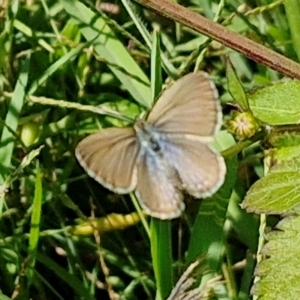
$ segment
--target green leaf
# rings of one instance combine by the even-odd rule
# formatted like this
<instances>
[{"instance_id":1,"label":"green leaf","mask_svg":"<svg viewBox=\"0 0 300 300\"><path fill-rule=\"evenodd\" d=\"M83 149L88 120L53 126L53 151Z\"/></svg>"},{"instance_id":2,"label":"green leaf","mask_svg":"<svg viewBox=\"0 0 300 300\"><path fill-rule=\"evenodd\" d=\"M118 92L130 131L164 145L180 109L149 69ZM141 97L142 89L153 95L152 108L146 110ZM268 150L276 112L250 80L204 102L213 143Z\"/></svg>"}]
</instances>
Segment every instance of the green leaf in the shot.
<instances>
[{"instance_id":1,"label":"green leaf","mask_svg":"<svg viewBox=\"0 0 300 300\"><path fill-rule=\"evenodd\" d=\"M273 127L268 136L268 143L270 143L273 147L278 148L297 146L300 144L300 136L298 132L298 125L293 126L289 125L290 126L283 126L283 130L280 126ZM294 128L286 128L288 127L296 127Z\"/></svg>"},{"instance_id":2,"label":"green leaf","mask_svg":"<svg viewBox=\"0 0 300 300\"><path fill-rule=\"evenodd\" d=\"M258 295L260 300L269 300L298 299L300 290L299 286L300 278L300 273L299 268L300 262L300 258L299 254L300 250L300 217L297 211L296 215L285 217L276 227L277 230L269 233L266 237L267 241L268 241L262 250L262 254L268 258L262 261L257 267L255 273L261 278L254 286L252 290L253 294Z\"/></svg>"},{"instance_id":3,"label":"green leaf","mask_svg":"<svg viewBox=\"0 0 300 300\"><path fill-rule=\"evenodd\" d=\"M286 81L281 81L269 86L256 90L253 94L249 94L248 97L250 108L254 116L261 121L267 124L272 125L298 124L300 119L300 103L299 99L300 91L300 82L295 80L284 80Z\"/></svg>"},{"instance_id":4,"label":"green leaf","mask_svg":"<svg viewBox=\"0 0 300 300\"><path fill-rule=\"evenodd\" d=\"M2 293L0 290L0 300L11 300L11 298L6 296L3 294Z\"/></svg>"},{"instance_id":5,"label":"green leaf","mask_svg":"<svg viewBox=\"0 0 300 300\"><path fill-rule=\"evenodd\" d=\"M227 67L226 71L227 75L228 88L230 93L233 98L243 111L249 111L249 106L247 98L242 85L236 74L236 73L230 61L231 60L227 60Z\"/></svg>"},{"instance_id":6,"label":"green leaf","mask_svg":"<svg viewBox=\"0 0 300 300\"><path fill-rule=\"evenodd\" d=\"M263 178L257 181L249 190L242 204L242 208L245 208L249 212L272 214L281 214L289 211L300 203L300 167L299 160L294 159L271 168L269 173Z\"/></svg>"},{"instance_id":7,"label":"green leaf","mask_svg":"<svg viewBox=\"0 0 300 300\"><path fill-rule=\"evenodd\" d=\"M300 147L294 146L290 146L292 147L284 147L277 149L271 149L269 152L272 158L272 161L279 162L285 162L285 161L297 158L300 156Z\"/></svg>"}]
</instances>

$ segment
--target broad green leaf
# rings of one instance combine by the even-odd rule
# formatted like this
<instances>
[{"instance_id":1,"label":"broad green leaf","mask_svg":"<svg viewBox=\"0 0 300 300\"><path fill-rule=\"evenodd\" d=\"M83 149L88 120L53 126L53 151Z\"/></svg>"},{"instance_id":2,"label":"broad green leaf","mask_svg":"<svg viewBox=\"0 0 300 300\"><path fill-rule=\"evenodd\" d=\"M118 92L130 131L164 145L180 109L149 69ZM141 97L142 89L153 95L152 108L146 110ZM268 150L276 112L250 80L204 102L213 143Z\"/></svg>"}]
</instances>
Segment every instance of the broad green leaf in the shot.
<instances>
[{"instance_id":1,"label":"broad green leaf","mask_svg":"<svg viewBox=\"0 0 300 300\"><path fill-rule=\"evenodd\" d=\"M277 224L277 230L269 233L266 238L268 241L262 250L262 255L269 257L262 261L257 267L255 273L261 278L253 287L252 292L259 297L260 300L273 300L298 299L300 290L299 281L300 283L300 273L299 269L300 261L300 234L300 217L297 212L295 215L287 217Z\"/></svg>"},{"instance_id":2,"label":"broad green leaf","mask_svg":"<svg viewBox=\"0 0 300 300\"><path fill-rule=\"evenodd\" d=\"M284 147L277 149L272 149L269 151L271 158L272 156L272 161L277 162L282 162L296 158L300 157L300 147L293 146L291 147Z\"/></svg>"},{"instance_id":3,"label":"broad green leaf","mask_svg":"<svg viewBox=\"0 0 300 300\"><path fill-rule=\"evenodd\" d=\"M273 128L272 129L268 137L268 141L272 146L276 148L280 148L296 146L300 145L300 136L297 131L298 131L300 126L296 125L294 126L283 126L283 129L281 129L281 126L277 126ZM295 128L290 128L290 127L294 127Z\"/></svg>"},{"instance_id":4,"label":"broad green leaf","mask_svg":"<svg viewBox=\"0 0 300 300\"><path fill-rule=\"evenodd\" d=\"M300 91L300 82L295 80L286 80L284 81L277 82L274 84L257 90L253 93L248 95L248 99L251 111L256 118L261 121L267 124L272 125L298 124L300 120L300 103L299 99Z\"/></svg>"},{"instance_id":5,"label":"broad green leaf","mask_svg":"<svg viewBox=\"0 0 300 300\"><path fill-rule=\"evenodd\" d=\"M6 296L3 294L2 293L0 290L0 300L10 300L11 298Z\"/></svg>"},{"instance_id":6,"label":"broad green leaf","mask_svg":"<svg viewBox=\"0 0 300 300\"><path fill-rule=\"evenodd\" d=\"M289 211L300 203L300 165L299 160L294 159L278 165L270 169L270 172L263 178L257 181L249 190L242 204L242 208L245 208L249 212L273 214L281 214Z\"/></svg>"}]
</instances>

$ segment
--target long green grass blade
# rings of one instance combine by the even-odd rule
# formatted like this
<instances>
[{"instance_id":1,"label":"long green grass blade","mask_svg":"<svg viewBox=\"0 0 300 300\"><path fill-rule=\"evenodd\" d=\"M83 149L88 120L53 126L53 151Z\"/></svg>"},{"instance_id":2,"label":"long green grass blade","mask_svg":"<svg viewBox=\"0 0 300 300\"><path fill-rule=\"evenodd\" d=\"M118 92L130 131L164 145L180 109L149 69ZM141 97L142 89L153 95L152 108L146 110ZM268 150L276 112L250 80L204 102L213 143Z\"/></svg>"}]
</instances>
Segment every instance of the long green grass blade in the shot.
<instances>
[{"instance_id":1,"label":"long green grass blade","mask_svg":"<svg viewBox=\"0 0 300 300\"><path fill-rule=\"evenodd\" d=\"M300 61L300 24L299 17L300 5L300 1L298 0L284 0L283 3L285 8L286 14L288 20L289 26L291 33L293 45L298 58L298 61Z\"/></svg>"},{"instance_id":2,"label":"long green grass blade","mask_svg":"<svg viewBox=\"0 0 300 300\"><path fill-rule=\"evenodd\" d=\"M66 10L76 21L80 27L82 33L88 41L93 41L93 44L98 55L104 58L107 62L108 66L136 101L149 109L151 101L150 86L149 80L139 66L134 60L120 41L116 37L114 33L102 17L95 14L83 4L75 0L62 0L61 2Z\"/></svg>"},{"instance_id":3,"label":"long green grass blade","mask_svg":"<svg viewBox=\"0 0 300 300\"><path fill-rule=\"evenodd\" d=\"M35 185L35 190L32 209L31 219L31 223L29 237L29 258L30 256L29 263L28 267L29 266L27 274L28 280L32 282L34 273L33 271L35 266L36 259L35 257L39 239L40 227L41 216L42 198L42 176L41 171L38 164L37 169L37 171Z\"/></svg>"},{"instance_id":4,"label":"long green grass blade","mask_svg":"<svg viewBox=\"0 0 300 300\"><path fill-rule=\"evenodd\" d=\"M172 262L172 250L171 227L170 221L163 221L156 219L152 219L151 226L151 248L152 260L157 287L156 300L162 299L166 299L172 288L173 283ZM155 99L162 89L162 75L160 53L160 43L159 34L155 32L154 35L152 47L151 66L151 87L153 99Z\"/></svg>"},{"instance_id":5,"label":"long green grass blade","mask_svg":"<svg viewBox=\"0 0 300 300\"><path fill-rule=\"evenodd\" d=\"M30 56L28 56L25 62L17 82L9 107L5 120L5 125L3 129L0 141L0 183L3 183L6 174L8 173L11 166L11 161L14 147L15 137L14 133L16 132L18 124L20 113L23 106L28 77Z\"/></svg>"},{"instance_id":6,"label":"long green grass blade","mask_svg":"<svg viewBox=\"0 0 300 300\"><path fill-rule=\"evenodd\" d=\"M29 251L34 251L36 248L38 244L39 234L39 229L41 217L42 197L42 176L40 170L38 166L37 170L35 188L35 192L33 202L33 208L31 218L31 224L29 240Z\"/></svg>"},{"instance_id":7,"label":"long green grass blade","mask_svg":"<svg viewBox=\"0 0 300 300\"><path fill-rule=\"evenodd\" d=\"M156 300L161 300L166 299L170 292L172 288L173 283L172 260L172 252L171 225L170 221L163 221L153 218L151 225L151 250L153 267L156 281L157 289Z\"/></svg>"},{"instance_id":8,"label":"long green grass blade","mask_svg":"<svg viewBox=\"0 0 300 300\"><path fill-rule=\"evenodd\" d=\"M152 102L154 102L157 97L158 96L162 89L162 71L161 66L160 45L160 36L158 32L154 32L154 36L153 43L151 59L151 84Z\"/></svg>"}]
</instances>

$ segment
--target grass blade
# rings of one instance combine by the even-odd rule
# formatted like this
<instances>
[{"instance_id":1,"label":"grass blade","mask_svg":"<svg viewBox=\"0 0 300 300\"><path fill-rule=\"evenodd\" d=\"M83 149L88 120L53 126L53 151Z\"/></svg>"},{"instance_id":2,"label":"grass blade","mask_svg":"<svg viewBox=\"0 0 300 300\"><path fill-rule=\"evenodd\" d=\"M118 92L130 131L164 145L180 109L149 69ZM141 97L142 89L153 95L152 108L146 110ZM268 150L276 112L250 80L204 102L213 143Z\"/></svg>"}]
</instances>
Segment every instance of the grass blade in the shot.
<instances>
[{"instance_id":1,"label":"grass blade","mask_svg":"<svg viewBox=\"0 0 300 300\"><path fill-rule=\"evenodd\" d=\"M28 77L30 56L28 56L25 62L17 82L9 107L5 120L5 125L6 125L3 129L0 141L0 183L3 183L5 176L8 172L11 165L11 160L13 152L15 137L14 132L16 132L18 124L20 113L24 103L25 91L27 84Z\"/></svg>"},{"instance_id":2,"label":"grass blade","mask_svg":"<svg viewBox=\"0 0 300 300\"><path fill-rule=\"evenodd\" d=\"M149 85L150 85L149 80L134 60L120 41L116 38L114 33L106 23L103 18L99 17L84 5L78 1L63 0L61 1L66 10L78 23L81 28L82 33L88 41L94 41L95 50L99 56L103 57L107 62L109 67L116 76L122 83L136 101L149 109L150 106L150 101L151 97Z\"/></svg>"},{"instance_id":3,"label":"grass blade","mask_svg":"<svg viewBox=\"0 0 300 300\"><path fill-rule=\"evenodd\" d=\"M166 299L172 288L173 283L172 262L172 250L171 227L170 221L163 221L153 218L151 224L151 246L152 262L156 280L157 290L156 300L161 299ZM162 77L160 49L160 43L159 34L155 31L152 45L151 68L151 87L153 98L154 100L162 89Z\"/></svg>"}]
</instances>

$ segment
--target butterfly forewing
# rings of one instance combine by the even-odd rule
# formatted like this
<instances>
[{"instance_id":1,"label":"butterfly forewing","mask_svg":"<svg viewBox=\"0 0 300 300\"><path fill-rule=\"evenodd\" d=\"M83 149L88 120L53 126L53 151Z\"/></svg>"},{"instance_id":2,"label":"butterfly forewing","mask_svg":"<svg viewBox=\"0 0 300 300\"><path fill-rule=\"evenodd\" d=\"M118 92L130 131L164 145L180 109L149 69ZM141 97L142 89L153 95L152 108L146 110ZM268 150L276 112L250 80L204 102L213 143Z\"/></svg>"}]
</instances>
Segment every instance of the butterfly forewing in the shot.
<instances>
[{"instance_id":1,"label":"butterfly forewing","mask_svg":"<svg viewBox=\"0 0 300 300\"><path fill-rule=\"evenodd\" d=\"M204 144L196 138L195 139L172 135L170 139L164 143L164 154L177 171L182 183L182 187L190 194L197 198L207 197L216 192L223 183L226 171L226 166L223 158L210 148L208 145Z\"/></svg>"},{"instance_id":2,"label":"butterfly forewing","mask_svg":"<svg viewBox=\"0 0 300 300\"><path fill-rule=\"evenodd\" d=\"M170 219L178 217L184 209L183 196L180 190L180 181L174 169L158 156L152 156L147 153L142 156L138 166L138 181L136 189L136 195L142 207L147 214L160 219Z\"/></svg>"},{"instance_id":3,"label":"butterfly forewing","mask_svg":"<svg viewBox=\"0 0 300 300\"><path fill-rule=\"evenodd\" d=\"M194 135L200 136L204 140L208 140L219 130L221 121L221 109L219 104L216 100L218 94L213 84L204 72L198 72L186 75L174 83L171 87L164 91L153 108L148 117L147 120L162 133L170 133Z\"/></svg>"},{"instance_id":4,"label":"butterfly forewing","mask_svg":"<svg viewBox=\"0 0 300 300\"><path fill-rule=\"evenodd\" d=\"M76 148L76 156L82 166L90 176L95 179L105 187L118 193L127 193L132 191L135 189L137 182L137 172L136 165L140 147L136 138L136 134L133 128L108 128L98 133L88 136L79 143Z\"/></svg>"}]
</instances>

